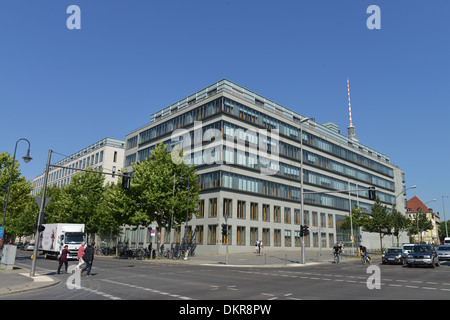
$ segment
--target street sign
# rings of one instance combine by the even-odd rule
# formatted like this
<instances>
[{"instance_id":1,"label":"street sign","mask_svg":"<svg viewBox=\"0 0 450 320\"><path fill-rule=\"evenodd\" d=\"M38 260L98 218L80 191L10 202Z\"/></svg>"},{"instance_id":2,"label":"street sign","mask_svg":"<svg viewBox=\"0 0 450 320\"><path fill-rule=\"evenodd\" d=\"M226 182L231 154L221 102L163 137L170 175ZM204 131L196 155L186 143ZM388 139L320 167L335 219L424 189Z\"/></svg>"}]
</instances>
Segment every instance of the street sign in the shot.
<instances>
[{"instance_id":1,"label":"street sign","mask_svg":"<svg viewBox=\"0 0 450 320\"><path fill-rule=\"evenodd\" d=\"M151 230L151 236L154 237L156 233L156 229L155 225L152 225Z\"/></svg>"},{"instance_id":2,"label":"street sign","mask_svg":"<svg viewBox=\"0 0 450 320\"><path fill-rule=\"evenodd\" d=\"M36 196L34 197L36 202L38 206L39 207L40 207L42 198L41 196ZM51 197L46 197L44 203L44 207L48 205L47 204L51 201Z\"/></svg>"}]
</instances>

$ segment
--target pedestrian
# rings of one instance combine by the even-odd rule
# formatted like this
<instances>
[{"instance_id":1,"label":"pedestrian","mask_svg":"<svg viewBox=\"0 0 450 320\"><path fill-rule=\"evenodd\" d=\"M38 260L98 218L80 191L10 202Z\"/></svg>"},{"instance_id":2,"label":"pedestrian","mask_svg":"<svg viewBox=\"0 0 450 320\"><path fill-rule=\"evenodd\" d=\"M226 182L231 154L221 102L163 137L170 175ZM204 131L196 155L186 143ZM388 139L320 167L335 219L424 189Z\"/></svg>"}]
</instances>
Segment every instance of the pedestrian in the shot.
<instances>
[{"instance_id":1,"label":"pedestrian","mask_svg":"<svg viewBox=\"0 0 450 320\"><path fill-rule=\"evenodd\" d=\"M261 239L259 242L259 255L261 255L263 251L263 246L264 248L263 243L263 242Z\"/></svg>"},{"instance_id":2,"label":"pedestrian","mask_svg":"<svg viewBox=\"0 0 450 320\"><path fill-rule=\"evenodd\" d=\"M65 245L59 257L59 265L57 270L57 274L60 274L60 270L62 266L63 262L65 265L65 271L67 274L68 265L68 261L67 256L68 252L69 254L68 245Z\"/></svg>"},{"instance_id":3,"label":"pedestrian","mask_svg":"<svg viewBox=\"0 0 450 320\"><path fill-rule=\"evenodd\" d=\"M86 264L86 266L80 271L80 275L82 275L83 272L87 270L87 272L86 276L91 277L91 274L90 274L94 258L94 250L95 242L92 242L91 245L89 245L85 248L84 253L83 259Z\"/></svg>"},{"instance_id":4,"label":"pedestrian","mask_svg":"<svg viewBox=\"0 0 450 320\"><path fill-rule=\"evenodd\" d=\"M256 240L255 245L255 251L258 255L259 253L259 240Z\"/></svg>"},{"instance_id":5,"label":"pedestrian","mask_svg":"<svg viewBox=\"0 0 450 320\"><path fill-rule=\"evenodd\" d=\"M84 252L85 248L85 242L82 242L81 246L78 249L78 253L77 257L79 262L77 266L76 265L75 270L77 270L85 263L83 259Z\"/></svg>"}]
</instances>

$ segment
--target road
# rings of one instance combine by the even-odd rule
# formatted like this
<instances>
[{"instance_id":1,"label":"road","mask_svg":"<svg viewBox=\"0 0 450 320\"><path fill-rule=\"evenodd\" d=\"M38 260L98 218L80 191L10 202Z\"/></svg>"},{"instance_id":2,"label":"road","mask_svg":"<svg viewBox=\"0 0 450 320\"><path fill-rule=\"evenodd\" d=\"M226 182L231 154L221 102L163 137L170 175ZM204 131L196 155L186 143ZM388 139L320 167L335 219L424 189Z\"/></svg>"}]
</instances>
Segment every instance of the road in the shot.
<instances>
[{"instance_id":1,"label":"road","mask_svg":"<svg viewBox=\"0 0 450 320\"><path fill-rule=\"evenodd\" d=\"M339 300L410 299L429 300L448 299L450 295L450 262L441 262L441 266L434 269L422 267L413 268L397 265L380 265L381 260L374 259L372 271L357 260L348 260L339 264L329 263L291 267L240 267L188 264L182 261L151 262L147 261L114 259L106 257L96 257L92 271L93 278L81 277L80 289L69 289L67 285L68 274L56 275L57 261L47 260L40 257L37 262L37 273L60 277L61 281L59 285L37 291L3 297L2 300L30 299L53 300L58 296L58 300L173 300L187 302L206 300L232 301L249 300L269 303L274 300L292 301L297 300ZM29 253L18 252L16 265L26 268L30 267ZM379 289L375 288L379 282Z\"/></svg>"}]
</instances>

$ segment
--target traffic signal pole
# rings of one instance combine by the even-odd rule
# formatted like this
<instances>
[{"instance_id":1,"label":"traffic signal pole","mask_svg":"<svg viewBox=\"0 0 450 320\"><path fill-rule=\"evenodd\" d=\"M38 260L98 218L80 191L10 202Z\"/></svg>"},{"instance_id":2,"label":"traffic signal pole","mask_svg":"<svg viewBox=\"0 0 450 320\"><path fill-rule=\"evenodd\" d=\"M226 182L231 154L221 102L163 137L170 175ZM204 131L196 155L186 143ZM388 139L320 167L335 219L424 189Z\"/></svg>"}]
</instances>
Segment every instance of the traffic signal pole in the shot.
<instances>
[{"instance_id":1,"label":"traffic signal pole","mask_svg":"<svg viewBox=\"0 0 450 320\"><path fill-rule=\"evenodd\" d=\"M49 150L48 158L46 167L45 172L43 190L43 194L41 198L41 200L39 212L37 218L37 220L38 224L41 220L41 216L43 215L43 212L45 204L45 197L48 179L50 165L52 150ZM40 237L39 225L37 225L36 229L34 250L33 251L32 264L30 272L30 277L34 277L35 275L35 271L37 255L37 251L39 246Z\"/></svg>"},{"instance_id":2,"label":"traffic signal pole","mask_svg":"<svg viewBox=\"0 0 450 320\"><path fill-rule=\"evenodd\" d=\"M39 222L42 221L42 216L44 215L43 211L45 206L46 192L50 167L53 167L69 169L75 171L79 171L96 173L106 175L112 175L113 177L116 175L121 177L126 181L123 181L122 186L123 189L128 189L130 186L130 181L131 177L128 173L123 174L111 173L74 168L70 168L62 166L56 165L50 165L51 159L51 155L53 151L49 150L47 163L46 166L44 178L44 182L43 186L40 206L39 211L37 218L37 222L35 238L35 244L33 254L32 264L30 272L30 277L35 277L35 271L37 255L37 251L39 246L40 236L39 226Z\"/></svg>"},{"instance_id":3,"label":"traffic signal pole","mask_svg":"<svg viewBox=\"0 0 450 320\"><path fill-rule=\"evenodd\" d=\"M369 193L369 200L376 200L376 188L372 186L372 187L360 189L350 189L350 182L349 184L349 189L347 190L338 190L321 192L321 191L317 192L311 191L313 192L302 192L302 205L303 203L303 194L319 194L340 193L348 193L349 199L349 212L351 224L352 249L352 255L354 252L354 247L353 243L354 239L353 230L352 216L351 209L352 211L351 202L351 192L358 191L368 191ZM303 256L303 263L305 261ZM302 238L302 244L303 242L303 236Z\"/></svg>"}]
</instances>

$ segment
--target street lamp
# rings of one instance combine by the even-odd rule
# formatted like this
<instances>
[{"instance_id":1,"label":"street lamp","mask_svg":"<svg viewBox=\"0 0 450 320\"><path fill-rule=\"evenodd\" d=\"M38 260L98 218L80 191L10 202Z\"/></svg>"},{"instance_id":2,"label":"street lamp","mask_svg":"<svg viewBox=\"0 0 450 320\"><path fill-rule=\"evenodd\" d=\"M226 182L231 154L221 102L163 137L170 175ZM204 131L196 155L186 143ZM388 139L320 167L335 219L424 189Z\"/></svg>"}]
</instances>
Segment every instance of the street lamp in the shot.
<instances>
[{"instance_id":1,"label":"street lamp","mask_svg":"<svg viewBox=\"0 0 450 320\"><path fill-rule=\"evenodd\" d=\"M444 197L448 198L448 196L442 196L443 208L444 214L444 218L446 230L446 237L448 237L448 224L446 220L445 208L444 201Z\"/></svg>"},{"instance_id":2,"label":"street lamp","mask_svg":"<svg viewBox=\"0 0 450 320\"><path fill-rule=\"evenodd\" d=\"M418 216L420 212L421 213L422 208L426 206L426 204L427 204L431 202L437 201L437 199L433 199L425 203L420 207L417 210L416 217L416 221L417 233L418 231L417 235L419 236L418 220ZM420 242L419 243L420 245Z\"/></svg>"},{"instance_id":3,"label":"street lamp","mask_svg":"<svg viewBox=\"0 0 450 320\"><path fill-rule=\"evenodd\" d=\"M311 119L309 118L305 118L300 121L300 158L300 181L301 203L301 208L300 225L302 226L304 222L304 204L303 183L303 128L302 124L307 121ZM301 237L301 244L302 260L302 264L305 264L305 246L304 237Z\"/></svg>"},{"instance_id":4,"label":"street lamp","mask_svg":"<svg viewBox=\"0 0 450 320\"><path fill-rule=\"evenodd\" d=\"M189 208L189 199L190 181L190 168L188 164L188 174L187 172L188 177L187 194L187 200L186 217L185 234L184 238L185 246L185 254L187 251L187 238L188 226ZM182 169L181 174L180 181L182 181L184 180L183 175L183 171Z\"/></svg>"},{"instance_id":5,"label":"street lamp","mask_svg":"<svg viewBox=\"0 0 450 320\"><path fill-rule=\"evenodd\" d=\"M22 138L18 140L17 141L15 145L14 153L11 166L11 171L8 185L6 190L5 201L3 219L2 225L3 231L4 232L5 221L7 209L10 190L12 179L14 169L15 161L17 146L19 141L23 140L28 142L28 148L26 156L23 157L24 162L27 163L31 161L32 159L30 156L30 143L27 139L23 138ZM4 239L4 234L3 237Z\"/></svg>"}]
</instances>

